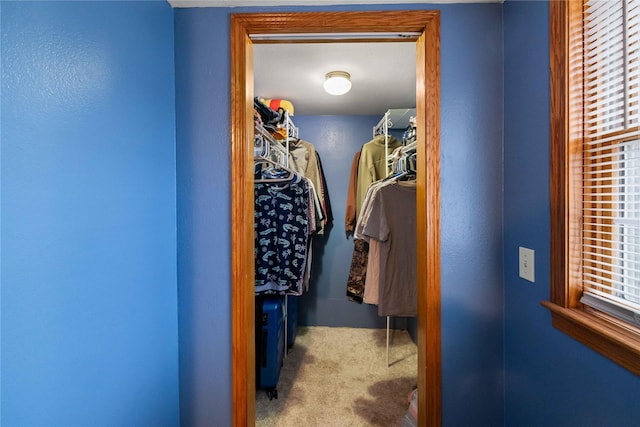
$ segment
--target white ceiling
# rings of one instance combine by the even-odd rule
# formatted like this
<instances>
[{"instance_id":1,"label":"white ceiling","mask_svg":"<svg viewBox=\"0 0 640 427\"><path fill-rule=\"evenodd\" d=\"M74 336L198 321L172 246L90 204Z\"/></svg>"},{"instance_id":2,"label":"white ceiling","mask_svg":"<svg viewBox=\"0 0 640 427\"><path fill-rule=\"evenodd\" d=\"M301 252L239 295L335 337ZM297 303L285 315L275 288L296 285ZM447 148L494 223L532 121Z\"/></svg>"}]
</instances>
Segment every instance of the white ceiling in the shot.
<instances>
[{"instance_id":1,"label":"white ceiling","mask_svg":"<svg viewBox=\"0 0 640 427\"><path fill-rule=\"evenodd\" d=\"M415 42L410 42L384 43L318 43L258 44L254 45L254 95L266 98L277 98L290 100L294 106L296 115L374 115L383 114L388 108L415 108ZM323 89L324 75L331 71L345 71L351 74L352 88L347 94L340 96L328 95Z\"/></svg>"}]
</instances>

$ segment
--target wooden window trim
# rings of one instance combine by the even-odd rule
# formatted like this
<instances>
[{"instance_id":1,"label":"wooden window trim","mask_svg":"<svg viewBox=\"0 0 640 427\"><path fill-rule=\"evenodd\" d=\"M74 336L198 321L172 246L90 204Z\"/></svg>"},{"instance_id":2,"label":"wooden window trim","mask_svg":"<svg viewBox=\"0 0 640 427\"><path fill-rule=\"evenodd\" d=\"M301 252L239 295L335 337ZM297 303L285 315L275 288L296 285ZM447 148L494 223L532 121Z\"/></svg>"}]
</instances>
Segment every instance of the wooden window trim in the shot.
<instances>
[{"instance_id":1,"label":"wooden window trim","mask_svg":"<svg viewBox=\"0 0 640 427\"><path fill-rule=\"evenodd\" d=\"M582 292L580 243L580 208L582 195L578 191L579 170L582 163L581 153L582 137L578 121L582 120L581 104L573 102L582 90L582 76L569 72L571 61L582 60L569 48L581 19L582 1L550 1L550 84L551 96L550 103L551 115L550 186L551 254L550 301L543 301L542 305L550 310L554 327L636 374L640 376L640 329L584 306L579 301Z\"/></svg>"}]
</instances>

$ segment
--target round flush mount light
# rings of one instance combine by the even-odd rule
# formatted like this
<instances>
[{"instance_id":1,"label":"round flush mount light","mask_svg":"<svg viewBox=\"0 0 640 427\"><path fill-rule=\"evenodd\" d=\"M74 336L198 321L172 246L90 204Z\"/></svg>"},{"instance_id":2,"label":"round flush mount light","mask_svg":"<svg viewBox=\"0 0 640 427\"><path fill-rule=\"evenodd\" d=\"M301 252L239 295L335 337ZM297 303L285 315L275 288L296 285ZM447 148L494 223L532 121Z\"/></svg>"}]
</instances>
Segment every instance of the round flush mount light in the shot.
<instances>
[{"instance_id":1,"label":"round flush mount light","mask_svg":"<svg viewBox=\"0 0 640 427\"><path fill-rule=\"evenodd\" d=\"M325 77L324 88L326 92L332 95L342 95L348 92L351 88L350 74L346 72L342 71L333 71L326 74Z\"/></svg>"}]
</instances>

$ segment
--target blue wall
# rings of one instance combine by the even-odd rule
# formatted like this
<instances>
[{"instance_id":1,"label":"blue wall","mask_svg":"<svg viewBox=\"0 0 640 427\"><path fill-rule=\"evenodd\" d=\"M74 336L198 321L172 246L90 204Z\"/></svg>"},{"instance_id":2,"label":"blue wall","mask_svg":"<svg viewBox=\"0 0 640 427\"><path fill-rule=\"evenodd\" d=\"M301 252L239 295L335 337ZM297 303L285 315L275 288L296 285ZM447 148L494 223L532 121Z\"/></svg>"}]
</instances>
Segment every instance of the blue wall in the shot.
<instances>
[{"instance_id":1,"label":"blue wall","mask_svg":"<svg viewBox=\"0 0 640 427\"><path fill-rule=\"evenodd\" d=\"M177 317L173 12L166 2L2 2L2 6L1 235L2 268L1 272L2 426L177 426L179 417Z\"/></svg>"},{"instance_id":2,"label":"blue wall","mask_svg":"<svg viewBox=\"0 0 640 427\"><path fill-rule=\"evenodd\" d=\"M640 418L640 378L551 327L550 314L538 302L549 299L549 36L549 8L546 2L510 2L504 4L505 40L505 111L504 236L506 393L505 414L506 425L591 426L617 426L633 424ZM536 284L518 278L518 246L524 246L536 250Z\"/></svg>"},{"instance_id":3,"label":"blue wall","mask_svg":"<svg viewBox=\"0 0 640 427\"><path fill-rule=\"evenodd\" d=\"M225 9L192 9L188 10L175 10L176 100L178 249L181 426L231 426L231 271L231 240L230 197L232 172L230 166L230 109L229 20Z\"/></svg>"},{"instance_id":4,"label":"blue wall","mask_svg":"<svg viewBox=\"0 0 640 427\"><path fill-rule=\"evenodd\" d=\"M372 129L384 114L383 110L379 116L293 116L294 123L299 127L301 137L313 144L320 156L326 179L334 217L333 227L324 235L314 237L312 273L312 277L309 291L300 299L299 320L302 325L360 327L386 327L386 318L377 316L377 306L352 302L346 297L346 287L353 250L353 237L347 239L344 224L347 193L353 155L360 150L362 145L372 139Z\"/></svg>"},{"instance_id":5,"label":"blue wall","mask_svg":"<svg viewBox=\"0 0 640 427\"><path fill-rule=\"evenodd\" d=\"M502 257L502 162L503 98L502 5L498 4L441 5L442 92L442 244L443 364L443 412L445 425L499 425L503 424ZM179 260L181 367L181 408L184 425L228 425L231 419L230 308L230 243L229 194L233 173L229 168L230 156L229 113L229 13L272 11L366 10L371 8L353 6L325 8L175 9L177 117ZM404 9L421 7L379 5L376 10ZM354 152L351 148L345 155L350 160Z\"/></svg>"},{"instance_id":6,"label":"blue wall","mask_svg":"<svg viewBox=\"0 0 640 427\"><path fill-rule=\"evenodd\" d=\"M495 426L503 424L503 357L502 334L503 323L502 276L502 183L503 96L502 5L498 4L450 6L442 9L441 24L441 246L442 292L443 425L454 426L470 425Z\"/></svg>"}]
</instances>

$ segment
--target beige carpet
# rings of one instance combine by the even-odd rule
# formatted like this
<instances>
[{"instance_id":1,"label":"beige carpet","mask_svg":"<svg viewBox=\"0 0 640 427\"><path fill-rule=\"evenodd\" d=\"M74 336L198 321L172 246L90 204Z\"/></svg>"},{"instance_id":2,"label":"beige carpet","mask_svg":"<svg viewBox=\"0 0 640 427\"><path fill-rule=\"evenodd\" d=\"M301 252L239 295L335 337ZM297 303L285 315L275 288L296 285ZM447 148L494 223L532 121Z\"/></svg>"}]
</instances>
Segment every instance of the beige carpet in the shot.
<instances>
[{"instance_id":1,"label":"beige carpet","mask_svg":"<svg viewBox=\"0 0 640 427\"><path fill-rule=\"evenodd\" d=\"M282 369L278 387L278 399L269 400L265 392L258 389L256 396L256 426L301 427L398 426L408 407L407 396L417 382L417 348L406 331L392 331L392 342L390 356L391 367L387 367L386 350L386 329L374 329L313 327L299 327L294 347L290 351Z\"/></svg>"}]
</instances>

